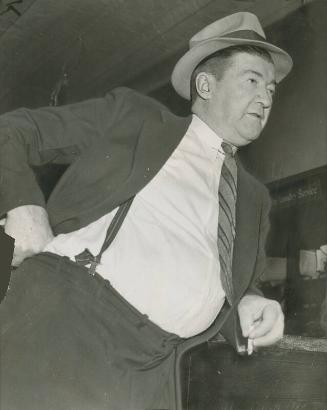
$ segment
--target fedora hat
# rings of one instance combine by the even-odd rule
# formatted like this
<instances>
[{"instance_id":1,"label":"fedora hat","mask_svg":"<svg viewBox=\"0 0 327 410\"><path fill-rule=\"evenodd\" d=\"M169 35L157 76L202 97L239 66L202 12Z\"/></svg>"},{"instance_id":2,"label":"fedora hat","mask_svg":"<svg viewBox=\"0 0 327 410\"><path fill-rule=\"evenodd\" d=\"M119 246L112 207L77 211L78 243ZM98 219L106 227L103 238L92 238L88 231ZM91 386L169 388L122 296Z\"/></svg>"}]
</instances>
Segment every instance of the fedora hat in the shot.
<instances>
[{"instance_id":1,"label":"fedora hat","mask_svg":"<svg viewBox=\"0 0 327 410\"><path fill-rule=\"evenodd\" d=\"M275 65L276 77L276 81L279 82L289 73L292 67L292 58L285 51L274 45L266 41L265 34L258 19L254 14L247 12L238 12L218 20L205 27L191 38L189 44L189 49L179 60L175 66L171 78L172 84L177 93L184 98L190 100L190 86L191 76L194 70L202 60L219 50L232 46L239 45L254 45L259 46L269 52Z\"/></svg>"}]
</instances>

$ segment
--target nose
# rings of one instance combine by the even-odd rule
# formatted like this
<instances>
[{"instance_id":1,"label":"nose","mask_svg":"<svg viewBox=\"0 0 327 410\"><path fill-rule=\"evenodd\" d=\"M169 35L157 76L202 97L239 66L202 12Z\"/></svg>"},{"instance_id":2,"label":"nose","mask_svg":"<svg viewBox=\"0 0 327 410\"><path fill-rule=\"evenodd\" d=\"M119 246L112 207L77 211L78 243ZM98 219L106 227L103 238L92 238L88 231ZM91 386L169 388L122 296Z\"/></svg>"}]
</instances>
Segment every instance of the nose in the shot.
<instances>
[{"instance_id":1,"label":"nose","mask_svg":"<svg viewBox=\"0 0 327 410\"><path fill-rule=\"evenodd\" d=\"M257 101L262 104L263 108L267 109L271 107L272 105L272 100L273 102L272 96L270 92L267 88L263 86L258 90Z\"/></svg>"}]
</instances>

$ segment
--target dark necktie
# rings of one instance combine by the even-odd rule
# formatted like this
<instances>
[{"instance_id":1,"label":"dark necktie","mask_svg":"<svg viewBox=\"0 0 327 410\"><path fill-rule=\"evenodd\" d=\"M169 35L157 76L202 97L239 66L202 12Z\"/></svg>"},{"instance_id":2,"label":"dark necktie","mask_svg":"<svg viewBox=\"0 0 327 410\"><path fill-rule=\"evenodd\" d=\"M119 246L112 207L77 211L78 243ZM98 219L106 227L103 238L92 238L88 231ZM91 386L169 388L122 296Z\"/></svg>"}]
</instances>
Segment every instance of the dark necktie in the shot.
<instances>
[{"instance_id":1,"label":"dark necktie","mask_svg":"<svg viewBox=\"0 0 327 410\"><path fill-rule=\"evenodd\" d=\"M237 189L237 166L233 154L232 148L229 144L222 142L222 148L225 153L225 157L222 168L219 186L219 212L218 235L218 247L219 253L222 285L229 303L231 306L233 299L232 268L233 251L235 234L235 212Z\"/></svg>"}]
</instances>

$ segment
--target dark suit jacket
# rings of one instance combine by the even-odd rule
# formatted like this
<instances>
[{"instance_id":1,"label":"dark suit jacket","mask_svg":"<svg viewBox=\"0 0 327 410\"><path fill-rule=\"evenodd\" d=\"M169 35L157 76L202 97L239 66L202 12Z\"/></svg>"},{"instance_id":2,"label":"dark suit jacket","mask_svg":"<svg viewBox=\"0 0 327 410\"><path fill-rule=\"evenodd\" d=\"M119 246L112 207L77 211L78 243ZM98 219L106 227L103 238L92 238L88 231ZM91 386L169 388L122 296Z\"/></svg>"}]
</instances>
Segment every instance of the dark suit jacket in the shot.
<instances>
[{"instance_id":1,"label":"dark suit jacket","mask_svg":"<svg viewBox=\"0 0 327 410\"><path fill-rule=\"evenodd\" d=\"M36 110L22 109L3 115L0 120L0 162L1 166L0 193L0 215L15 207L27 204L46 206L49 214L51 223L55 233L69 232L85 226L104 215L141 190L157 173L177 146L190 124L191 117L181 118L174 115L158 102L126 88L121 88L113 91L105 97L57 108L49 107ZM264 264L264 246L268 228L269 198L265 188L243 169L239 163L238 172L238 191L236 211L236 239L234 249L233 272L235 300L246 292L257 292L252 286L253 279L261 274ZM66 163L71 165L57 184L46 205L41 191L30 168L31 165L40 165L49 162ZM233 341L234 326L227 324L222 331L229 340Z\"/></svg>"}]
</instances>

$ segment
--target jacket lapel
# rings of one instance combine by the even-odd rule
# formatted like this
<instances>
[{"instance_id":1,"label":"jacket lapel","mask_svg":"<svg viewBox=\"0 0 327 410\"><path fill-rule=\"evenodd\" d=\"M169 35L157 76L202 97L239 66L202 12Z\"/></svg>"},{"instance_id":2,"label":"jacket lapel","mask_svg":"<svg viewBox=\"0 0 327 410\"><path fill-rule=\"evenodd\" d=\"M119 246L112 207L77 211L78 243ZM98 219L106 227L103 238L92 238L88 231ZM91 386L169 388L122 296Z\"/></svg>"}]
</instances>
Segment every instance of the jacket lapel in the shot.
<instances>
[{"instance_id":1,"label":"jacket lapel","mask_svg":"<svg viewBox=\"0 0 327 410\"><path fill-rule=\"evenodd\" d=\"M237 198L236 209L236 235L234 244L233 267L233 282L235 298L247 288L252 277L254 271L258 247L258 235L259 229L261 204L257 189L253 177L248 174L237 159L238 167Z\"/></svg>"},{"instance_id":2,"label":"jacket lapel","mask_svg":"<svg viewBox=\"0 0 327 410\"><path fill-rule=\"evenodd\" d=\"M145 121L139 135L138 142L134 154L132 169L128 178L122 186L115 193L117 205L132 196L136 194L157 174L176 148L185 134L191 121L191 116L187 117L177 117L167 111L163 110L155 113Z\"/></svg>"}]
</instances>

